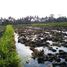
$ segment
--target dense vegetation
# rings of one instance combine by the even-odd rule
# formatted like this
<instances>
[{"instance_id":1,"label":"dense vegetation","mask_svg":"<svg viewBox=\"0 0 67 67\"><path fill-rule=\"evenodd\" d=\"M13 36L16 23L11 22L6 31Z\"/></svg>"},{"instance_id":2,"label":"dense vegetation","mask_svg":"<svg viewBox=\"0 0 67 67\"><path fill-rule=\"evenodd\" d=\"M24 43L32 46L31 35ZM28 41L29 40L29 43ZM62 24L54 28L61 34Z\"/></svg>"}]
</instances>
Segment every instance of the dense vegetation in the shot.
<instances>
[{"instance_id":1,"label":"dense vegetation","mask_svg":"<svg viewBox=\"0 0 67 67\"><path fill-rule=\"evenodd\" d=\"M33 16L22 17L18 19L16 19L12 17L8 17L7 19L5 18L0 18L0 25L12 24L16 24L14 25L19 24L25 24L38 23L46 23L57 22L61 23L59 22L67 22L67 17L65 16L61 16L57 18L56 19L52 13L50 16L43 17Z\"/></svg>"},{"instance_id":2,"label":"dense vegetation","mask_svg":"<svg viewBox=\"0 0 67 67\"><path fill-rule=\"evenodd\" d=\"M14 35L14 31L11 25L7 25L4 33L3 34L3 35L0 40L0 67L18 67L19 59L19 58L16 51L15 46Z\"/></svg>"}]
</instances>

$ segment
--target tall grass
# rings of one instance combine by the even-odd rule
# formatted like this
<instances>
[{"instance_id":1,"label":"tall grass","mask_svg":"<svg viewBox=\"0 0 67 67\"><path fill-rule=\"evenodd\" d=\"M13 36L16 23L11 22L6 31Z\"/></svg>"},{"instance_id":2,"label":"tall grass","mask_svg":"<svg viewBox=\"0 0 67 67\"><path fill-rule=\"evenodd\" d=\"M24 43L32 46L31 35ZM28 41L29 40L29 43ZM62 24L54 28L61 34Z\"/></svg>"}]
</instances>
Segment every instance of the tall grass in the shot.
<instances>
[{"instance_id":1,"label":"tall grass","mask_svg":"<svg viewBox=\"0 0 67 67\"><path fill-rule=\"evenodd\" d=\"M0 67L18 67L19 59L16 51L14 37L14 30L12 26L11 25L7 25L4 33L1 39L0 40Z\"/></svg>"}]
</instances>

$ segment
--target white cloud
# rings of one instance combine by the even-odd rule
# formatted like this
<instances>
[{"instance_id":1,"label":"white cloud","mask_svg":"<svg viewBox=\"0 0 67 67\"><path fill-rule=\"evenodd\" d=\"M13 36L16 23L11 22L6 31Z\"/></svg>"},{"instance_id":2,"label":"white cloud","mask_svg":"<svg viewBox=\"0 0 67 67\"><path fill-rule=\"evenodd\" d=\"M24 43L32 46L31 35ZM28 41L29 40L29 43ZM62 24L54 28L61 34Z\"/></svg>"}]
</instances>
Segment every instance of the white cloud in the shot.
<instances>
[{"instance_id":1,"label":"white cloud","mask_svg":"<svg viewBox=\"0 0 67 67\"><path fill-rule=\"evenodd\" d=\"M41 17L43 16L47 16L45 15L49 16L49 14L55 14L56 17L59 13L60 14L66 16L67 16L67 7L66 9L67 3L66 5L67 1L65 0L0 0L0 17L6 17L10 16L15 17L17 18L26 16L30 15L34 16L37 15Z\"/></svg>"}]
</instances>

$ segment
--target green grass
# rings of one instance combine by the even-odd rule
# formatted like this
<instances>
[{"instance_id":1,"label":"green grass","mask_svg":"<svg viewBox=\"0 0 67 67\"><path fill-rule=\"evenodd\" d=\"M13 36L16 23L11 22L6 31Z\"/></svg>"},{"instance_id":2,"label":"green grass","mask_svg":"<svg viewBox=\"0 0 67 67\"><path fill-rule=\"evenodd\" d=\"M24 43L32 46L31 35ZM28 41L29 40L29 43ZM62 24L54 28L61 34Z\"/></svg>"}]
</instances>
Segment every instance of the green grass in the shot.
<instances>
[{"instance_id":1,"label":"green grass","mask_svg":"<svg viewBox=\"0 0 67 67\"><path fill-rule=\"evenodd\" d=\"M35 27L67 27L67 22L54 22L48 23L49 22L45 23L33 23L32 26Z\"/></svg>"},{"instance_id":2,"label":"green grass","mask_svg":"<svg viewBox=\"0 0 67 67\"><path fill-rule=\"evenodd\" d=\"M14 37L14 30L12 26L11 25L7 25L4 33L1 39L0 40L0 67L18 67L19 59L19 58L16 51Z\"/></svg>"}]
</instances>

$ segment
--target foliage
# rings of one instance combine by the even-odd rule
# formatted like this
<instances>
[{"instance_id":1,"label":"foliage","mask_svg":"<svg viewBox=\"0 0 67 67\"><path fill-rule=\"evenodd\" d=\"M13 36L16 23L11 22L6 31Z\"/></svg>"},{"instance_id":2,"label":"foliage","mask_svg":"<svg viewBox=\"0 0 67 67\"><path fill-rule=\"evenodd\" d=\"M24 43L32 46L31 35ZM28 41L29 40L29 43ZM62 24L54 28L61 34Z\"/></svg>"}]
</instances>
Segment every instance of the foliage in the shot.
<instances>
[{"instance_id":1,"label":"foliage","mask_svg":"<svg viewBox=\"0 0 67 67\"><path fill-rule=\"evenodd\" d=\"M11 25L7 25L4 33L0 41L0 67L18 67L19 59L19 58L16 51L15 47L14 43L15 45L14 36L14 31Z\"/></svg>"}]
</instances>

